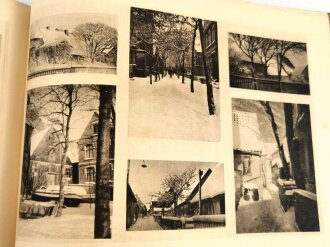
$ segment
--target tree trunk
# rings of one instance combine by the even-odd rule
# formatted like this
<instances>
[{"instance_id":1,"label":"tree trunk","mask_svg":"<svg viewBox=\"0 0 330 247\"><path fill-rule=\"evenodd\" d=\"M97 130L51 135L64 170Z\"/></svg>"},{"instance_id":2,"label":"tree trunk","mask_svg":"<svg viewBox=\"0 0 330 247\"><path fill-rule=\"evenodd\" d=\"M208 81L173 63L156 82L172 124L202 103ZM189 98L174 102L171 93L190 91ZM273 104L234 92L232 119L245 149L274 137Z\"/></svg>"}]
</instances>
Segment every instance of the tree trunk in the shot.
<instances>
[{"instance_id":1,"label":"tree trunk","mask_svg":"<svg viewBox=\"0 0 330 247\"><path fill-rule=\"evenodd\" d=\"M292 170L294 179L295 179L296 184L299 189L305 189L305 185L304 176L302 172L302 169L300 165L300 160L299 156L300 154L298 148L299 143L297 143L297 139L294 136L293 115L293 105L289 103L284 103L285 122L286 128L286 133L289 152L291 163Z\"/></svg>"},{"instance_id":2,"label":"tree trunk","mask_svg":"<svg viewBox=\"0 0 330 247\"><path fill-rule=\"evenodd\" d=\"M198 25L200 37L200 41L202 49L202 56L204 71L206 79L207 97L209 113L210 115L214 115L215 113L215 107L213 95L213 88L211 82L210 76L207 65L206 61L204 35L203 31L203 27L202 20L200 19L198 19Z\"/></svg>"},{"instance_id":3,"label":"tree trunk","mask_svg":"<svg viewBox=\"0 0 330 247\"><path fill-rule=\"evenodd\" d=\"M270 105L269 102L265 101L260 101L260 102L264 109L266 113L267 114L272 126L273 132L277 145L278 146L279 154L283 167L286 167L283 169L288 169L288 163L285 156L284 151L283 145L280 139L280 136L277 124L276 123L275 118Z\"/></svg>"},{"instance_id":4,"label":"tree trunk","mask_svg":"<svg viewBox=\"0 0 330 247\"><path fill-rule=\"evenodd\" d=\"M191 88L191 93L194 93L194 85L195 69L195 44L197 28L197 23L196 21L194 28L192 43L192 51L191 68L191 85L190 90Z\"/></svg>"},{"instance_id":5,"label":"tree trunk","mask_svg":"<svg viewBox=\"0 0 330 247\"><path fill-rule=\"evenodd\" d=\"M64 204L64 187L66 184L66 171L65 166L67 158L68 148L68 143L65 143L64 152L64 154L61 163L61 173L60 186L59 197L58 206L56 214L56 217L60 217L62 215L62 211Z\"/></svg>"},{"instance_id":6,"label":"tree trunk","mask_svg":"<svg viewBox=\"0 0 330 247\"><path fill-rule=\"evenodd\" d=\"M255 67L254 63L254 59L252 55L250 59L251 61L251 76L254 80L255 76L255 71L254 67Z\"/></svg>"},{"instance_id":7,"label":"tree trunk","mask_svg":"<svg viewBox=\"0 0 330 247\"><path fill-rule=\"evenodd\" d=\"M153 59L151 55L149 55L149 79L151 85L152 83L152 61Z\"/></svg>"},{"instance_id":8,"label":"tree trunk","mask_svg":"<svg viewBox=\"0 0 330 247\"><path fill-rule=\"evenodd\" d=\"M109 182L111 178L110 173L110 138L111 116L113 100L113 96L112 87L108 86L102 86L101 84L100 89L99 121L98 128L97 150L96 173L96 180L95 203L95 214L94 237L97 238L111 238L110 223L110 193Z\"/></svg>"},{"instance_id":9,"label":"tree trunk","mask_svg":"<svg viewBox=\"0 0 330 247\"><path fill-rule=\"evenodd\" d=\"M265 63L264 68L264 79L267 79L268 75L268 67Z\"/></svg>"},{"instance_id":10,"label":"tree trunk","mask_svg":"<svg viewBox=\"0 0 330 247\"><path fill-rule=\"evenodd\" d=\"M282 92L281 78L282 66L282 58L279 52L278 42L277 44L276 42L276 54L277 70L278 76L277 76L279 87L279 92Z\"/></svg>"},{"instance_id":11,"label":"tree trunk","mask_svg":"<svg viewBox=\"0 0 330 247\"><path fill-rule=\"evenodd\" d=\"M185 64L185 54L183 51L182 58L182 62L183 60L182 65L182 84L186 83L185 82L185 66L184 68Z\"/></svg>"},{"instance_id":12,"label":"tree trunk","mask_svg":"<svg viewBox=\"0 0 330 247\"><path fill-rule=\"evenodd\" d=\"M158 59L156 56L155 62L153 67L156 69L154 69L155 77L154 82L157 82L158 76Z\"/></svg>"},{"instance_id":13,"label":"tree trunk","mask_svg":"<svg viewBox=\"0 0 330 247\"><path fill-rule=\"evenodd\" d=\"M22 189L21 194L22 192L23 197L27 198L31 195L33 183L32 184L31 164L30 159L31 139L33 128L29 125L25 124L25 128L24 147L23 163L22 182Z\"/></svg>"},{"instance_id":14,"label":"tree trunk","mask_svg":"<svg viewBox=\"0 0 330 247\"><path fill-rule=\"evenodd\" d=\"M60 186L59 197L58 206L56 214L56 217L60 217L62 214L62 209L64 205L64 187L66 184L66 167L65 167L67 160L69 145L70 135L70 128L72 113L73 111L72 106L73 98L72 100L74 88L74 86L68 86L67 90L68 94L68 103L67 105L68 109L68 113L65 125L65 140L63 153L64 153L63 157L61 161L61 171Z\"/></svg>"}]
</instances>

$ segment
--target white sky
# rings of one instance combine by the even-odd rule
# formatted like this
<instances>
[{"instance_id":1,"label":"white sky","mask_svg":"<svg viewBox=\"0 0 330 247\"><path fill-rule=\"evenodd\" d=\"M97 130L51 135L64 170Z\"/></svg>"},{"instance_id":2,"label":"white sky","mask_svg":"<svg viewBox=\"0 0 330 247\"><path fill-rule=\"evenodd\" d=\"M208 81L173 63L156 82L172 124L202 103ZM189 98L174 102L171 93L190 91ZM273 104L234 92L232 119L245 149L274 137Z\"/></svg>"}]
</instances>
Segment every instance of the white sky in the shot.
<instances>
[{"instance_id":1,"label":"white sky","mask_svg":"<svg viewBox=\"0 0 330 247\"><path fill-rule=\"evenodd\" d=\"M110 26L117 29L117 25L118 21L116 15L97 13L98 14L92 13L74 13L70 14L63 14L55 15L41 19L35 22L31 26L31 37L33 37L36 28L44 28L49 26L53 29L57 28L62 29L67 29L72 32L78 24L82 24L88 22L101 22Z\"/></svg>"},{"instance_id":2,"label":"white sky","mask_svg":"<svg viewBox=\"0 0 330 247\"><path fill-rule=\"evenodd\" d=\"M210 168L214 168L219 164L214 162L202 162L180 161L163 161L145 160L147 167L143 168L141 165L143 164L143 160L130 160L129 171L129 183L132 189L134 194L137 194L144 204L150 203L151 199L151 194L156 192L161 191L161 184L164 178L171 174L181 174L186 170L190 168L196 168L196 174L200 168L204 173ZM198 178L197 174L195 179L199 179Z\"/></svg>"}]
</instances>

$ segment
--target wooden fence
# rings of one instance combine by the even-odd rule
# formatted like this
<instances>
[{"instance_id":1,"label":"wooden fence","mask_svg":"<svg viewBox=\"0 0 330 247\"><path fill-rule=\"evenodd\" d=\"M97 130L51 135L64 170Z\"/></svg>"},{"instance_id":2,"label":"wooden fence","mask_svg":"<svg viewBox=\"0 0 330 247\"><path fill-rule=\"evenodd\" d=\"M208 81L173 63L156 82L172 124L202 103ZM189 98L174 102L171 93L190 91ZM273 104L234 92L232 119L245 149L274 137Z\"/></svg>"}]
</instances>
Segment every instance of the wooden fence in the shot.
<instances>
[{"instance_id":1,"label":"wooden fence","mask_svg":"<svg viewBox=\"0 0 330 247\"><path fill-rule=\"evenodd\" d=\"M220 214L216 215L199 215L191 217L179 217L154 215L154 217L156 221L164 230L171 229L184 229L201 228L216 227L225 226L225 215L223 214Z\"/></svg>"},{"instance_id":2,"label":"wooden fence","mask_svg":"<svg viewBox=\"0 0 330 247\"><path fill-rule=\"evenodd\" d=\"M254 78L237 75L230 75L230 83L231 87L258 90L276 92L292 93L308 95L310 94L310 91L309 84L305 83L289 82L284 82L278 83L278 81L272 79L268 79Z\"/></svg>"}]
</instances>

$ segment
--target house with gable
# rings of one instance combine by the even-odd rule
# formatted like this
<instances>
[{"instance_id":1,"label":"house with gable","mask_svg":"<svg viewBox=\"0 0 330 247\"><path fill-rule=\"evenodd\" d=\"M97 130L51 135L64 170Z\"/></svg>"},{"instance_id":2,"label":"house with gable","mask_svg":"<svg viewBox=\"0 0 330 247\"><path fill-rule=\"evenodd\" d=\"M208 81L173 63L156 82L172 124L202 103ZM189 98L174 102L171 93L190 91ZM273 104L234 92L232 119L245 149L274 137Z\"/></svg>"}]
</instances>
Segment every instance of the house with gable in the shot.
<instances>
[{"instance_id":1,"label":"house with gable","mask_svg":"<svg viewBox=\"0 0 330 247\"><path fill-rule=\"evenodd\" d=\"M33 183L32 190L34 190L42 186L46 186L60 184L61 164L64 152L64 148L61 144L63 141L63 137L57 126L50 123L43 119L39 119L31 134L30 145L29 171L27 171L30 175ZM71 183L71 166L77 162L75 155L75 145L70 143L65 166L67 183Z\"/></svg>"},{"instance_id":2,"label":"house with gable","mask_svg":"<svg viewBox=\"0 0 330 247\"><path fill-rule=\"evenodd\" d=\"M76 39L73 35L69 30L64 30L48 26L46 27L35 27L31 33L30 48L30 62L36 61L39 63L57 64L61 64L66 63L70 61L76 61L76 62L85 60L87 57L83 43Z\"/></svg>"},{"instance_id":3,"label":"house with gable","mask_svg":"<svg viewBox=\"0 0 330 247\"><path fill-rule=\"evenodd\" d=\"M241 171L243 176L243 180L247 182L255 178L260 176L260 170L262 151L263 147L259 131L259 127L257 115L256 113L247 112L239 111L233 111L232 116L233 133L234 165L234 169Z\"/></svg>"},{"instance_id":4,"label":"house with gable","mask_svg":"<svg viewBox=\"0 0 330 247\"><path fill-rule=\"evenodd\" d=\"M79 181L79 184L90 183L90 182L94 183L96 178L96 169L97 149L98 127L98 122L99 116L97 112L93 112L86 120L83 124L80 124L80 131L79 135L77 139L78 153L78 158L79 164L77 168L79 170L74 172L76 176L78 176L75 180ZM114 157L115 135L115 130L113 122L110 129L110 138L111 136L110 145L110 164L109 162L110 170L110 174L111 178L109 183L112 188L113 179L114 165Z\"/></svg>"}]
</instances>

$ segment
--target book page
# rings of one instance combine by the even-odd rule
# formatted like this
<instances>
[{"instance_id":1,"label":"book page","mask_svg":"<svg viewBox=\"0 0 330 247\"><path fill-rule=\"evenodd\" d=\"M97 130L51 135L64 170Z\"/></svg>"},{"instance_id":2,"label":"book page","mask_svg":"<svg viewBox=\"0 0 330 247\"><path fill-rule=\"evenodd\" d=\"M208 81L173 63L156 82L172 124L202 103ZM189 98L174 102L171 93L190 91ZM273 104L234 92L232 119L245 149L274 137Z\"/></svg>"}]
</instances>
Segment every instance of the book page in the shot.
<instances>
[{"instance_id":1,"label":"book page","mask_svg":"<svg viewBox=\"0 0 330 247\"><path fill-rule=\"evenodd\" d=\"M156 1L33 1L31 15L24 143L22 150L22 167L16 238L16 246L87 246L92 244L98 246L134 244L144 246L190 244L244 243L251 240L259 246L278 236L287 243L308 245L317 239L325 239L326 218L324 181L327 167L322 166L324 140L320 137L327 131L318 96L325 97L325 76L328 64L329 40L328 33L322 30L328 25L327 16L319 13L281 9L243 3L206 1L203 9L194 1L168 1L164 3Z\"/></svg>"}]
</instances>

